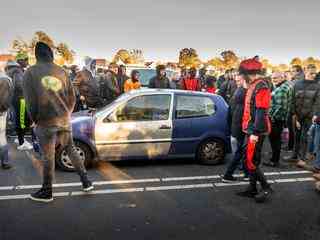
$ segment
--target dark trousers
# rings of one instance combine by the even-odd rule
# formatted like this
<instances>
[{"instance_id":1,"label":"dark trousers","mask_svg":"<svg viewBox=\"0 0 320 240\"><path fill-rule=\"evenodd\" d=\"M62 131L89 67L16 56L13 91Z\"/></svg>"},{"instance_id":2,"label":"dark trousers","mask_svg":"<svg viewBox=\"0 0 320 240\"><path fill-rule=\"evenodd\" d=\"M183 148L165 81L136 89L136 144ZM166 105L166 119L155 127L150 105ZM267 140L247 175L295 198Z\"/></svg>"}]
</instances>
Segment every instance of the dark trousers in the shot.
<instances>
[{"instance_id":1,"label":"dark trousers","mask_svg":"<svg viewBox=\"0 0 320 240\"><path fill-rule=\"evenodd\" d=\"M295 136L295 143L294 152L297 157L301 160L306 161L306 157L308 150L308 132L312 124L312 119L300 119L302 120L298 120L301 126L300 130L299 131L296 127Z\"/></svg>"},{"instance_id":2,"label":"dark trousers","mask_svg":"<svg viewBox=\"0 0 320 240\"><path fill-rule=\"evenodd\" d=\"M82 161L80 156L77 152L74 146L71 130L64 129L56 127L47 128L37 127L36 132L37 137L38 137L43 164L43 188L49 189L52 188L52 183L54 178L55 166L55 159L56 147L59 145L66 148L67 153L71 160L73 165L78 173L82 182L87 181L87 175L86 170L84 166L84 162Z\"/></svg>"},{"instance_id":3,"label":"dark trousers","mask_svg":"<svg viewBox=\"0 0 320 240\"><path fill-rule=\"evenodd\" d=\"M24 142L24 138L26 133L30 127L30 119L27 113L27 111L24 99L22 98L16 102L14 107L15 121L15 129L18 137L19 145L22 145Z\"/></svg>"},{"instance_id":4,"label":"dark trousers","mask_svg":"<svg viewBox=\"0 0 320 240\"><path fill-rule=\"evenodd\" d=\"M236 138L237 142L237 148L233 158L229 164L227 170L225 174L225 176L232 176L235 171L239 165L240 164L244 161L245 157L244 153L245 151L245 147L244 143L245 139L245 135L243 135ZM243 168L243 170L245 175L246 175L247 177L248 173L245 165Z\"/></svg>"},{"instance_id":5,"label":"dark trousers","mask_svg":"<svg viewBox=\"0 0 320 240\"><path fill-rule=\"evenodd\" d=\"M289 136L288 146L288 150L293 150L294 148L295 137L294 124L293 126L292 116L290 116L288 120L288 124Z\"/></svg>"},{"instance_id":6,"label":"dark trousers","mask_svg":"<svg viewBox=\"0 0 320 240\"><path fill-rule=\"evenodd\" d=\"M281 142L282 144L281 138L282 132L284 128L285 122L283 121L276 121L272 122L272 130L269 136L270 144L271 144L272 152L271 162L275 163L279 163L281 151Z\"/></svg>"},{"instance_id":7,"label":"dark trousers","mask_svg":"<svg viewBox=\"0 0 320 240\"><path fill-rule=\"evenodd\" d=\"M260 168L262 151L264 141L265 137L263 136L259 136L258 142L255 143L251 141L249 135L247 135L246 138L245 142L246 150L246 158L245 162L249 173L250 182L250 186L251 190L257 190L257 183L258 181L261 185L262 189L267 189L270 187L264 174Z\"/></svg>"}]
</instances>

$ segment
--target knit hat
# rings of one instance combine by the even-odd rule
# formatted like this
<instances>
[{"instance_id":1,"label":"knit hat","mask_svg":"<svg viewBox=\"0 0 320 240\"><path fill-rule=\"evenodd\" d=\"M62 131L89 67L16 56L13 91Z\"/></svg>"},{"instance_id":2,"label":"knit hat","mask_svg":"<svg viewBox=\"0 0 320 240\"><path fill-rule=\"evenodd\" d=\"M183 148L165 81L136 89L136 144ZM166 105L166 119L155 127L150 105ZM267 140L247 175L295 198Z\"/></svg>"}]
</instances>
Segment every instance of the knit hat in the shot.
<instances>
[{"instance_id":1,"label":"knit hat","mask_svg":"<svg viewBox=\"0 0 320 240\"><path fill-rule=\"evenodd\" d=\"M36 46L35 47L35 56L37 61L49 62L53 62L54 58L53 52L51 48L45 43L41 42L37 42Z\"/></svg>"},{"instance_id":2,"label":"knit hat","mask_svg":"<svg viewBox=\"0 0 320 240\"><path fill-rule=\"evenodd\" d=\"M22 60L28 59L28 57L27 53L23 52L19 52L19 54L18 52L15 58L17 60L15 61Z\"/></svg>"},{"instance_id":3,"label":"knit hat","mask_svg":"<svg viewBox=\"0 0 320 240\"><path fill-rule=\"evenodd\" d=\"M239 70L240 74L260 74L262 72L263 66L261 62L256 59L249 59L242 61L240 64Z\"/></svg>"}]
</instances>

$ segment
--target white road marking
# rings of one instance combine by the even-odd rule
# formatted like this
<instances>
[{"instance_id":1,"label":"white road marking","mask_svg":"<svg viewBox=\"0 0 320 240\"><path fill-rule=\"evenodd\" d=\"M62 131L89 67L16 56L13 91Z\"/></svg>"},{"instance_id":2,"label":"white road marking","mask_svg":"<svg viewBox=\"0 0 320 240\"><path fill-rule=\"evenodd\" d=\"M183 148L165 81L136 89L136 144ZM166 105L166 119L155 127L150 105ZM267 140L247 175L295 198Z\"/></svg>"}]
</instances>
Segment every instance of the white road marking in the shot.
<instances>
[{"instance_id":1,"label":"white road marking","mask_svg":"<svg viewBox=\"0 0 320 240\"><path fill-rule=\"evenodd\" d=\"M169 186L151 187L147 187L146 186L145 191L156 191L171 190L188 189L204 188L208 188L213 187L213 184L211 183L209 184L202 184L184 185Z\"/></svg>"},{"instance_id":2,"label":"white road marking","mask_svg":"<svg viewBox=\"0 0 320 240\"><path fill-rule=\"evenodd\" d=\"M128 180L122 180L110 181L106 181L94 182L93 184L97 186L100 185L108 185L121 184L138 183L146 183L155 182L159 182L161 181L160 178L154 178L150 179L144 179Z\"/></svg>"},{"instance_id":3,"label":"white road marking","mask_svg":"<svg viewBox=\"0 0 320 240\"><path fill-rule=\"evenodd\" d=\"M164 178L160 179L164 182L175 181L183 181L196 180L213 179L218 179L222 177L219 175L213 175L211 176L199 176L183 177L178 177Z\"/></svg>"},{"instance_id":4,"label":"white road marking","mask_svg":"<svg viewBox=\"0 0 320 240\"><path fill-rule=\"evenodd\" d=\"M74 192L71 193L71 196L91 195L104 194L122 193L139 192L143 192L144 190L144 188L129 188L127 189L113 189L101 190L97 190L90 192L84 192L80 191Z\"/></svg>"},{"instance_id":5,"label":"white road marking","mask_svg":"<svg viewBox=\"0 0 320 240\"><path fill-rule=\"evenodd\" d=\"M301 174L312 173L309 171L283 171L279 173L282 175L291 175L294 174L292 175L297 174Z\"/></svg>"},{"instance_id":6,"label":"white road marking","mask_svg":"<svg viewBox=\"0 0 320 240\"><path fill-rule=\"evenodd\" d=\"M87 193L81 191L69 192L60 192L52 194L55 197L65 197L76 196L87 195L108 194L125 193L138 192L159 191L172 190L195 189L204 188L221 187L232 186L247 185L249 182L239 182L235 183L215 183L199 184L185 185L163 186L154 187L138 188L115 189L96 190L91 192ZM292 179L278 179L274 180L274 183L284 183L299 182L303 182L314 181L314 178L294 178ZM14 195L0 196L0 200L7 200L28 199L30 194L23 194L21 195Z\"/></svg>"}]
</instances>

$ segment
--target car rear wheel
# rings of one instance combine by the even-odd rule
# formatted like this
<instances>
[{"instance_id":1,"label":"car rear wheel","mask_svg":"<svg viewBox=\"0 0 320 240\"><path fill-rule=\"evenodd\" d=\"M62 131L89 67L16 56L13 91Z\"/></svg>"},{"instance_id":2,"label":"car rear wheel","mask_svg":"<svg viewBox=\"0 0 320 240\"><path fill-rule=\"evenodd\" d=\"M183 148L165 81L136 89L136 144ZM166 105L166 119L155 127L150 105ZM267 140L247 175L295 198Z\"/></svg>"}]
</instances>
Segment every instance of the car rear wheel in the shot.
<instances>
[{"instance_id":1,"label":"car rear wheel","mask_svg":"<svg viewBox=\"0 0 320 240\"><path fill-rule=\"evenodd\" d=\"M56 155L56 163L59 168L64 171L72 172L76 170L75 169L67 153L66 148L61 148L57 150ZM85 167L88 168L92 166L92 153L89 147L88 146L84 144L79 142L75 142L75 146L76 150L80 157L83 162L84 160Z\"/></svg>"},{"instance_id":2,"label":"car rear wheel","mask_svg":"<svg viewBox=\"0 0 320 240\"><path fill-rule=\"evenodd\" d=\"M198 151L197 157L200 163L203 164L210 165L214 165L222 163L224 161L226 150L225 152L225 147L224 143L218 140L214 139L209 139L200 144Z\"/></svg>"}]
</instances>

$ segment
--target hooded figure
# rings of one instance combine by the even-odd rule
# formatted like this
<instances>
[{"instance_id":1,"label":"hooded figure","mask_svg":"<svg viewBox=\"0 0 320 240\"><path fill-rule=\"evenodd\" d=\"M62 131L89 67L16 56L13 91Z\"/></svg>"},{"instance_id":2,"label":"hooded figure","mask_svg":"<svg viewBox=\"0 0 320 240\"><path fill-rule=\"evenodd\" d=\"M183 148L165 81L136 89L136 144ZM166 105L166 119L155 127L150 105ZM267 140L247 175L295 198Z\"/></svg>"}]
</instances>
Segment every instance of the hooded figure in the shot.
<instances>
[{"instance_id":1,"label":"hooded figure","mask_svg":"<svg viewBox=\"0 0 320 240\"><path fill-rule=\"evenodd\" d=\"M166 69L164 65L158 65L156 69L156 73L157 75L151 79L150 80L149 84L149 88L156 88L169 89L171 88L169 79L166 77L166 73L165 71Z\"/></svg>"},{"instance_id":2,"label":"hooded figure","mask_svg":"<svg viewBox=\"0 0 320 240\"><path fill-rule=\"evenodd\" d=\"M57 145L61 149L65 149L74 167L80 176L84 191L88 191L93 189L92 183L88 180L85 168L79 154L75 151L72 135L70 121L71 123L71 114L75 105L75 93L71 82L65 70L53 62L53 53L49 46L42 42L38 42L35 48L35 52L37 63L26 71L24 77L23 86L27 107L36 126L35 132L38 138L41 151L41 155L43 159L43 184L41 189L30 196L31 200L42 202L49 202L53 200L52 193L52 183L54 178L55 160Z\"/></svg>"},{"instance_id":3,"label":"hooded figure","mask_svg":"<svg viewBox=\"0 0 320 240\"><path fill-rule=\"evenodd\" d=\"M79 93L84 99L88 107L93 108L99 108L103 106L102 100L99 93L99 87L98 83L96 79L96 72L95 68L96 62L94 59L87 57L85 60L85 65L82 71L78 72L75 78L74 83L78 88Z\"/></svg>"}]
</instances>

